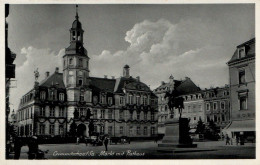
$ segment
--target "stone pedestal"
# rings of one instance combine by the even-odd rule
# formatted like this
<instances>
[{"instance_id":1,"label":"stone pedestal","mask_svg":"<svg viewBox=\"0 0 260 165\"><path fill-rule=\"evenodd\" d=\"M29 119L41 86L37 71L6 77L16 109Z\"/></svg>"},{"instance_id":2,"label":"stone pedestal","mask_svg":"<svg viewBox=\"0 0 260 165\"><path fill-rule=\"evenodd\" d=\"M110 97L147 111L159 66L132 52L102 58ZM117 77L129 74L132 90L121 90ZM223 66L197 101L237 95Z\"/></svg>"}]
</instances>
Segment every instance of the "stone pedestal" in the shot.
<instances>
[{"instance_id":1,"label":"stone pedestal","mask_svg":"<svg viewBox=\"0 0 260 165\"><path fill-rule=\"evenodd\" d=\"M166 129L165 131L165 135L163 139L161 144L158 144L158 147L164 147L181 148L193 148L198 146L196 144L192 144L192 140L189 135L189 120L186 118L180 118L178 119L169 119L165 124Z\"/></svg>"}]
</instances>

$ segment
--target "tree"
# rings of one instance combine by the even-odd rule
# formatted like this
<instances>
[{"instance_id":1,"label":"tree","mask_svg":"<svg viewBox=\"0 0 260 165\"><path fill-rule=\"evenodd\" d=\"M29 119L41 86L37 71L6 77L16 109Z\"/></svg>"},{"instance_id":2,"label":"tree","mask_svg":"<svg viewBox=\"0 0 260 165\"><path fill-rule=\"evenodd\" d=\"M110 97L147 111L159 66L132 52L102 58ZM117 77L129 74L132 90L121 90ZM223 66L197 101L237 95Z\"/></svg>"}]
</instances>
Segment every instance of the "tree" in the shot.
<instances>
[{"instance_id":1,"label":"tree","mask_svg":"<svg viewBox=\"0 0 260 165\"><path fill-rule=\"evenodd\" d=\"M197 124L196 132L197 134L201 134L204 133L205 129L205 125L202 121L201 118L200 118Z\"/></svg>"},{"instance_id":2,"label":"tree","mask_svg":"<svg viewBox=\"0 0 260 165\"><path fill-rule=\"evenodd\" d=\"M94 126L93 121L90 121L89 126L88 124L89 130L89 136L92 136L94 131Z\"/></svg>"},{"instance_id":3,"label":"tree","mask_svg":"<svg viewBox=\"0 0 260 165\"><path fill-rule=\"evenodd\" d=\"M209 125L209 127L210 131L214 133L217 132L217 127L215 123L212 121L214 120L210 120Z\"/></svg>"},{"instance_id":4,"label":"tree","mask_svg":"<svg viewBox=\"0 0 260 165\"><path fill-rule=\"evenodd\" d=\"M70 126L70 131L69 131L71 136L75 137L77 132L77 126L75 122L74 120Z\"/></svg>"}]
</instances>

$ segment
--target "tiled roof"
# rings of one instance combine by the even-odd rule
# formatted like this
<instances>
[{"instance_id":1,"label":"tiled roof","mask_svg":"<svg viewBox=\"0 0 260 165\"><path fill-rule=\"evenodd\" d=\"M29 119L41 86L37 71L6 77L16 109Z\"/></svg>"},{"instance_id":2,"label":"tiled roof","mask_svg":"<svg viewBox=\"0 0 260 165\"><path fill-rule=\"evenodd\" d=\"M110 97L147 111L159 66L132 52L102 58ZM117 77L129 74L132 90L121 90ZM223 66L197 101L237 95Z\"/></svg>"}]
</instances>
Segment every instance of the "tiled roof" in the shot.
<instances>
[{"instance_id":1,"label":"tiled roof","mask_svg":"<svg viewBox=\"0 0 260 165\"><path fill-rule=\"evenodd\" d=\"M169 83L164 83L162 84L158 87L154 90L166 89L164 88L169 87L172 85ZM179 86L183 81L178 80L174 80L174 82L175 86Z\"/></svg>"},{"instance_id":2,"label":"tiled roof","mask_svg":"<svg viewBox=\"0 0 260 165\"><path fill-rule=\"evenodd\" d=\"M183 95L184 94L195 92L200 91L200 88L195 85L193 81L189 78L188 78L180 84L176 89L179 93L179 94Z\"/></svg>"},{"instance_id":3,"label":"tiled roof","mask_svg":"<svg viewBox=\"0 0 260 165\"><path fill-rule=\"evenodd\" d=\"M237 48L234 53L232 57L228 62L228 64L232 62L233 62L245 59L250 58L255 56L255 38L254 38L250 40L245 42L245 43L238 45ZM238 56L238 48L242 47L245 46L246 46L246 53L245 57L239 59Z\"/></svg>"},{"instance_id":4,"label":"tiled roof","mask_svg":"<svg viewBox=\"0 0 260 165\"><path fill-rule=\"evenodd\" d=\"M95 90L101 91L112 92L114 91L114 88L116 81L115 79L100 78L94 77L90 77L90 88L91 88Z\"/></svg>"},{"instance_id":5,"label":"tiled roof","mask_svg":"<svg viewBox=\"0 0 260 165\"><path fill-rule=\"evenodd\" d=\"M122 87L123 88L131 89L133 90L148 91L150 92L151 91L149 87L145 84L141 82L134 78L130 77L130 78L123 77L116 79L116 82L114 90L115 93L123 93Z\"/></svg>"},{"instance_id":6,"label":"tiled roof","mask_svg":"<svg viewBox=\"0 0 260 165\"><path fill-rule=\"evenodd\" d=\"M54 73L45 79L41 82L40 82L39 86L47 87L51 87L53 85L57 85L58 88L65 88L65 86L63 82L63 75L62 73L54 72Z\"/></svg>"}]
</instances>

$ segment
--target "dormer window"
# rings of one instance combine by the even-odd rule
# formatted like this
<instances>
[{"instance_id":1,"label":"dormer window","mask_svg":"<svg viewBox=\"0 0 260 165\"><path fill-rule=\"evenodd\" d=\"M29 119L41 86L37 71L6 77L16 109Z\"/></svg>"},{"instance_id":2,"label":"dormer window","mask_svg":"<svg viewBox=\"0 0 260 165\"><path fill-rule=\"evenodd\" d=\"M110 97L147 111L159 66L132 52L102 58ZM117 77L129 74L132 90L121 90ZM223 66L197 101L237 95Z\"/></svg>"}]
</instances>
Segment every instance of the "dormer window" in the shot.
<instances>
[{"instance_id":1,"label":"dormer window","mask_svg":"<svg viewBox=\"0 0 260 165\"><path fill-rule=\"evenodd\" d=\"M45 91L41 91L40 94L40 99L42 100L46 99L46 92Z\"/></svg>"},{"instance_id":2,"label":"dormer window","mask_svg":"<svg viewBox=\"0 0 260 165\"><path fill-rule=\"evenodd\" d=\"M240 48L238 51L239 58L241 58L245 57L245 48Z\"/></svg>"}]
</instances>

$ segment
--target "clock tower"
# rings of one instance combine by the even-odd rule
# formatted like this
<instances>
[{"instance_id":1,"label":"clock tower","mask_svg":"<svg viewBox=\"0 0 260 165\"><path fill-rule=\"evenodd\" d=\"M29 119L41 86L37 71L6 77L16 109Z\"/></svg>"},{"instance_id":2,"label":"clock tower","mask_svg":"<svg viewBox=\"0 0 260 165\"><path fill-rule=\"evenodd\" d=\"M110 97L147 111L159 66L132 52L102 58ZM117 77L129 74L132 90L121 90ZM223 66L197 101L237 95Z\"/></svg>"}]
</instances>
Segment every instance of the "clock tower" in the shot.
<instances>
[{"instance_id":1,"label":"clock tower","mask_svg":"<svg viewBox=\"0 0 260 165\"><path fill-rule=\"evenodd\" d=\"M70 30L70 46L65 50L65 54L63 57L63 81L67 91L68 109L68 117L74 117L73 114L77 109L86 108L86 103L91 103L91 91L89 88L89 59L87 50L83 47L83 38L84 30L82 29L82 25L79 18L76 5L76 14L75 19ZM82 106L79 108L78 105Z\"/></svg>"}]
</instances>

